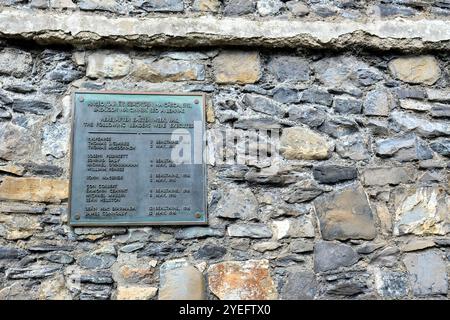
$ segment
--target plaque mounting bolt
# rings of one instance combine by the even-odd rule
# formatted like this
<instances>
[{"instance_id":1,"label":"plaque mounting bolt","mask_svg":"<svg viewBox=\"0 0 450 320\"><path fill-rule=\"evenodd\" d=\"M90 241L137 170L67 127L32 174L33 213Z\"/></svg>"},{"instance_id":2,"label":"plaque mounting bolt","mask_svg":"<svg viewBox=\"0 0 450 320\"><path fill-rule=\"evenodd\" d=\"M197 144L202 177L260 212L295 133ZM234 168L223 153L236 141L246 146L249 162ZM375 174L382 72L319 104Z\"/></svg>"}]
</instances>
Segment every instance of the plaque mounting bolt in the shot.
<instances>
[{"instance_id":1,"label":"plaque mounting bolt","mask_svg":"<svg viewBox=\"0 0 450 320\"><path fill-rule=\"evenodd\" d=\"M80 102L83 102L84 101L84 97L82 96L80 96L79 99Z\"/></svg>"},{"instance_id":2,"label":"plaque mounting bolt","mask_svg":"<svg viewBox=\"0 0 450 320\"><path fill-rule=\"evenodd\" d=\"M196 216L194 217L198 219L201 218L202 214L197 212L197 214L196 212L194 216Z\"/></svg>"},{"instance_id":3,"label":"plaque mounting bolt","mask_svg":"<svg viewBox=\"0 0 450 320\"><path fill-rule=\"evenodd\" d=\"M194 104L199 104L199 100L197 99L195 99L194 102Z\"/></svg>"},{"instance_id":4,"label":"plaque mounting bolt","mask_svg":"<svg viewBox=\"0 0 450 320\"><path fill-rule=\"evenodd\" d=\"M76 220L80 220L81 217L80 214L76 214L75 217Z\"/></svg>"}]
</instances>

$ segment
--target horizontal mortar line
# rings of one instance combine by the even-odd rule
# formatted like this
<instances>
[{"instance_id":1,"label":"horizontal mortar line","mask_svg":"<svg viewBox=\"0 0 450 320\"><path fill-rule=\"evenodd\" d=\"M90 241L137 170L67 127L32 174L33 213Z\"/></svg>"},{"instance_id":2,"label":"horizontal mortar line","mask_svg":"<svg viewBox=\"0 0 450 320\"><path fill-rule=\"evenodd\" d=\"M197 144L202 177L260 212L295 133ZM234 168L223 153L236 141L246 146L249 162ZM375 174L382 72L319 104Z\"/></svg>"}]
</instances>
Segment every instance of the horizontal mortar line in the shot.
<instances>
[{"instance_id":1,"label":"horizontal mortar line","mask_svg":"<svg viewBox=\"0 0 450 320\"><path fill-rule=\"evenodd\" d=\"M283 47L341 47L359 45L364 45L385 50L394 49L448 49L450 45L450 24L444 19L410 19L406 18L382 19L377 18L366 22L348 20L340 21L320 21L284 20L265 18L256 21L240 17L217 17L211 16L189 17L120 17L112 18L79 12L69 14L59 13L44 13L39 11L10 8L4 8L0 13L0 38L16 38L33 40L44 45L55 43L64 43L87 47L98 47L107 44L121 46L151 47L156 45L180 47L200 45L204 46L231 45Z\"/></svg>"}]
</instances>

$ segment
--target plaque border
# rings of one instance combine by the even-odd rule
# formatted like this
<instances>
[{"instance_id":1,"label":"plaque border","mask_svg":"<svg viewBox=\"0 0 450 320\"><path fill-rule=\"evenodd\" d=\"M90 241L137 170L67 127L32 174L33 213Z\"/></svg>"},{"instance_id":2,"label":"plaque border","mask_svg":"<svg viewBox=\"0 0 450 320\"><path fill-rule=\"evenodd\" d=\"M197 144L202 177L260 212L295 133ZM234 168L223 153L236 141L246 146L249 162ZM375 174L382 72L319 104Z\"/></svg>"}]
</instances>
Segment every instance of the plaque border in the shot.
<instances>
[{"instance_id":1,"label":"plaque border","mask_svg":"<svg viewBox=\"0 0 450 320\"><path fill-rule=\"evenodd\" d=\"M68 202L69 218L68 225L72 227L105 227L150 226L162 226L209 225L208 205L207 201L208 195L208 173L207 168L208 158L208 154L206 151L206 140L202 138L202 149L204 156L204 161L202 165L204 174L203 187L203 201L205 210L204 215L204 219L201 221L189 221L137 222L95 222L88 222L84 221L78 222L72 219L73 215L71 207L72 183L73 164L74 160L73 153L75 130L76 94L113 94L136 95L155 95L178 96L197 96L202 97L202 128L204 137L206 138L206 94L202 92L185 92L133 91L99 90L98 91L88 90L74 90L71 95L71 124L70 145L69 156L70 154L69 175L69 183Z\"/></svg>"}]
</instances>

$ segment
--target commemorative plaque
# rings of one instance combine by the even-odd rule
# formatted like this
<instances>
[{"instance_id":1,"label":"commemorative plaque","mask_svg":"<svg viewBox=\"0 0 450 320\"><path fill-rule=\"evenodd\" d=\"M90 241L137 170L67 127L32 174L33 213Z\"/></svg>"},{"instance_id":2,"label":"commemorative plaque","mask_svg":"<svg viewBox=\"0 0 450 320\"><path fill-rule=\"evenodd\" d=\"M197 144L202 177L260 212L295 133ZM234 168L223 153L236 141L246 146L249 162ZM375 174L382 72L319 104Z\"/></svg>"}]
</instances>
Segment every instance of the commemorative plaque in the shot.
<instances>
[{"instance_id":1,"label":"commemorative plaque","mask_svg":"<svg viewBox=\"0 0 450 320\"><path fill-rule=\"evenodd\" d=\"M73 111L70 194L70 224L76 226L107 226L128 225L207 224L206 187L206 167L204 157L204 96L200 94L169 94L102 92L75 92L73 98Z\"/></svg>"}]
</instances>

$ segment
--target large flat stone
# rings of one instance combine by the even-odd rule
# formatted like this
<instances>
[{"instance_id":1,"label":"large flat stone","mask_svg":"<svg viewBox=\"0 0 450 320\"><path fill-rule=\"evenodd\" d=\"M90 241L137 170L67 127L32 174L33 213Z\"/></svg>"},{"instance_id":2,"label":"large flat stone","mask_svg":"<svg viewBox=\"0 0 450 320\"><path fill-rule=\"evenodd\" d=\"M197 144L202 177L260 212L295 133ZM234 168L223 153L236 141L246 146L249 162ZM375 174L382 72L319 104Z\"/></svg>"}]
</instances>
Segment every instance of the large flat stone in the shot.
<instances>
[{"instance_id":1,"label":"large flat stone","mask_svg":"<svg viewBox=\"0 0 450 320\"><path fill-rule=\"evenodd\" d=\"M391 60L388 65L391 72L393 76L405 82L416 84L426 84L431 85L435 83L438 79L440 75L440 70L438 62L435 57L427 55L428 56L418 56L402 57Z\"/></svg>"},{"instance_id":2,"label":"large flat stone","mask_svg":"<svg viewBox=\"0 0 450 320\"><path fill-rule=\"evenodd\" d=\"M41 178L33 177L21 178L5 177L0 186L0 199L5 200L18 200L40 202L51 202L58 203L64 200L68 199L68 180L61 179Z\"/></svg>"},{"instance_id":3,"label":"large flat stone","mask_svg":"<svg viewBox=\"0 0 450 320\"><path fill-rule=\"evenodd\" d=\"M319 160L328 159L331 155L332 151L334 148L334 143L323 135L317 133L306 127L293 127L284 129L280 141L280 153L287 159L292 159Z\"/></svg>"},{"instance_id":4,"label":"large flat stone","mask_svg":"<svg viewBox=\"0 0 450 320\"><path fill-rule=\"evenodd\" d=\"M323 272L336 269L342 267L347 267L352 265L356 263L359 258L357 253L349 245L338 243L322 241L316 243L314 247L314 268L316 272Z\"/></svg>"},{"instance_id":5,"label":"large flat stone","mask_svg":"<svg viewBox=\"0 0 450 320\"><path fill-rule=\"evenodd\" d=\"M273 300L278 298L277 290L274 282L270 274L269 264L268 260L248 260L246 261L228 261L212 265L208 270L209 278L209 286L212 293L222 300Z\"/></svg>"},{"instance_id":6,"label":"large flat stone","mask_svg":"<svg viewBox=\"0 0 450 320\"><path fill-rule=\"evenodd\" d=\"M344 189L319 198L314 201L315 210L318 216L321 234L323 239L328 240L366 239L369 240L375 238L376 234L375 224L373 214L367 198L366 194L361 186L357 184Z\"/></svg>"},{"instance_id":7,"label":"large flat stone","mask_svg":"<svg viewBox=\"0 0 450 320\"><path fill-rule=\"evenodd\" d=\"M234 51L225 51L220 54L213 60L215 80L217 83L224 84L231 84L236 83L241 84L254 83L258 81L261 76L261 63L259 55L257 52Z\"/></svg>"}]
</instances>

